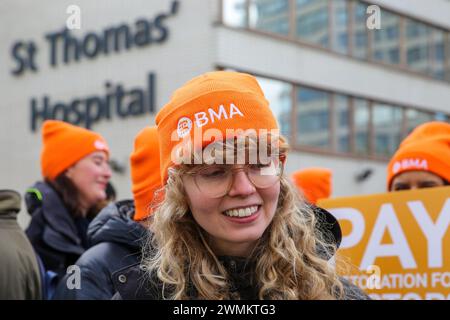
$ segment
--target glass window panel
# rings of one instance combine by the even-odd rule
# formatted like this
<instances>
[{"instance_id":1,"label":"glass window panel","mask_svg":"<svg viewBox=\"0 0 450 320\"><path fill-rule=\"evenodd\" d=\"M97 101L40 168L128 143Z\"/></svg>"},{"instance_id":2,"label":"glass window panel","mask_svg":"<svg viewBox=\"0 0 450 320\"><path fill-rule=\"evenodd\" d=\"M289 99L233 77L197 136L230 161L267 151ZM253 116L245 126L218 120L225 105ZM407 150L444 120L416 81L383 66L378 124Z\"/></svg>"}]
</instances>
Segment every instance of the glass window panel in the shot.
<instances>
[{"instance_id":1,"label":"glass window panel","mask_svg":"<svg viewBox=\"0 0 450 320\"><path fill-rule=\"evenodd\" d=\"M311 146L323 149L329 149L330 145L330 133L329 129L330 125L329 102L329 95L327 92L303 87L299 87L297 94L297 144Z\"/></svg>"},{"instance_id":2,"label":"glass window panel","mask_svg":"<svg viewBox=\"0 0 450 320\"><path fill-rule=\"evenodd\" d=\"M449 83L450 81L450 32L446 32L445 38L446 36L445 44L446 42L445 51L445 56L446 64L445 62L446 68L446 79Z\"/></svg>"},{"instance_id":3,"label":"glass window panel","mask_svg":"<svg viewBox=\"0 0 450 320\"><path fill-rule=\"evenodd\" d=\"M407 123L407 133L409 134L414 128L423 123L428 122L433 120L433 114L432 114L428 112L411 109L410 109L406 111Z\"/></svg>"},{"instance_id":4,"label":"glass window panel","mask_svg":"<svg viewBox=\"0 0 450 320\"><path fill-rule=\"evenodd\" d=\"M332 31L332 49L337 52L347 54L348 52L348 2L345 0L333 0L331 3L333 16L331 29Z\"/></svg>"},{"instance_id":5,"label":"glass window panel","mask_svg":"<svg viewBox=\"0 0 450 320\"><path fill-rule=\"evenodd\" d=\"M289 34L289 0L250 0L249 17L249 23L251 28L273 33L285 35Z\"/></svg>"},{"instance_id":6,"label":"glass window panel","mask_svg":"<svg viewBox=\"0 0 450 320\"><path fill-rule=\"evenodd\" d=\"M369 102L363 99L355 98L354 101L354 119L355 141L355 152L359 155L369 155L369 135L370 119L370 115Z\"/></svg>"},{"instance_id":7,"label":"glass window panel","mask_svg":"<svg viewBox=\"0 0 450 320\"><path fill-rule=\"evenodd\" d=\"M266 97L270 104L271 109L278 121L280 128L281 134L288 138L290 137L291 133L291 126L292 94L292 85L288 83L276 80L258 77L258 81Z\"/></svg>"},{"instance_id":8,"label":"glass window panel","mask_svg":"<svg viewBox=\"0 0 450 320\"><path fill-rule=\"evenodd\" d=\"M441 80L445 80L445 31L438 29L433 29L432 32L431 39L430 37L431 43L431 75L435 78Z\"/></svg>"},{"instance_id":9,"label":"glass window panel","mask_svg":"<svg viewBox=\"0 0 450 320\"><path fill-rule=\"evenodd\" d=\"M394 106L376 103L373 103L373 121L375 144L375 155L389 157L395 152L398 147L402 137L402 109Z\"/></svg>"},{"instance_id":10,"label":"glass window panel","mask_svg":"<svg viewBox=\"0 0 450 320\"><path fill-rule=\"evenodd\" d=\"M381 11L381 28L372 30L374 36L372 45L373 49L373 53L372 58L376 61L378 61L390 64L400 64L399 43L399 26L400 18L396 15L392 13L385 11Z\"/></svg>"},{"instance_id":11,"label":"glass window panel","mask_svg":"<svg viewBox=\"0 0 450 320\"><path fill-rule=\"evenodd\" d=\"M328 0L296 0L296 34L300 39L328 48L329 46L328 21L329 19L328 10Z\"/></svg>"},{"instance_id":12,"label":"glass window panel","mask_svg":"<svg viewBox=\"0 0 450 320\"><path fill-rule=\"evenodd\" d=\"M349 153L350 151L350 136L349 113L349 100L348 96L336 94L334 97L335 123L334 127L336 131L334 136L336 137L336 147L338 152Z\"/></svg>"},{"instance_id":13,"label":"glass window panel","mask_svg":"<svg viewBox=\"0 0 450 320\"><path fill-rule=\"evenodd\" d=\"M238 27L245 27L246 23L246 0L222 0L223 12L223 22L229 26Z\"/></svg>"},{"instance_id":14,"label":"glass window panel","mask_svg":"<svg viewBox=\"0 0 450 320\"><path fill-rule=\"evenodd\" d=\"M442 121L450 123L450 115L445 114L441 112L437 112L439 113L436 113L434 119L438 121Z\"/></svg>"},{"instance_id":15,"label":"glass window panel","mask_svg":"<svg viewBox=\"0 0 450 320\"><path fill-rule=\"evenodd\" d=\"M405 39L406 61L408 67L416 71L426 73L430 73L430 55L429 40L431 33L431 28L425 24L411 19L406 19L405 34Z\"/></svg>"}]
</instances>

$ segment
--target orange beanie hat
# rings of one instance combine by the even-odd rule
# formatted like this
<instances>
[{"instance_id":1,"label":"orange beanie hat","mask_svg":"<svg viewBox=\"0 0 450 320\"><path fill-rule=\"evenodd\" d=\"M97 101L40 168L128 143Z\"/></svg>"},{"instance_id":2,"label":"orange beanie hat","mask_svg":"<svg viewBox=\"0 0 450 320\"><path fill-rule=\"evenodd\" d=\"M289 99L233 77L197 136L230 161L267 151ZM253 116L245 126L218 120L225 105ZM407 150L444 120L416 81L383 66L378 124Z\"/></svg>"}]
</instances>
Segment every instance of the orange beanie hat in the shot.
<instances>
[{"instance_id":1,"label":"orange beanie hat","mask_svg":"<svg viewBox=\"0 0 450 320\"><path fill-rule=\"evenodd\" d=\"M156 121L161 149L161 176L165 182L169 174L167 169L177 164L173 162L173 154L181 140L194 142L195 147L200 141L203 148L210 143L232 137L232 133L226 130L244 130L253 129L257 131L261 129L270 130L278 129L277 122L261 89L255 77L243 73L223 71L216 71L203 74L191 80L174 92L170 100L159 112L156 117ZM208 138L201 133L211 128L215 136ZM217 137L217 133L221 135L221 139Z\"/></svg>"},{"instance_id":2,"label":"orange beanie hat","mask_svg":"<svg viewBox=\"0 0 450 320\"><path fill-rule=\"evenodd\" d=\"M292 178L294 182L297 187L304 195L307 201L315 205L319 199L329 198L332 192L332 171L328 169L324 168L308 168L301 170L297 171L292 174Z\"/></svg>"},{"instance_id":3,"label":"orange beanie hat","mask_svg":"<svg viewBox=\"0 0 450 320\"><path fill-rule=\"evenodd\" d=\"M161 187L160 163L159 158L159 145L156 127L147 127L139 132L134 141L134 150L130 157L132 185L132 189L135 205L135 209L134 220L138 221L147 218L151 213L151 208L150 206L154 198L154 192Z\"/></svg>"},{"instance_id":4,"label":"orange beanie hat","mask_svg":"<svg viewBox=\"0 0 450 320\"><path fill-rule=\"evenodd\" d=\"M103 137L97 133L62 121L54 120L47 120L43 123L42 132L43 148L41 154L41 168L42 176L51 180L55 179L61 173L84 157L95 151L104 151L109 157L109 149Z\"/></svg>"},{"instance_id":5,"label":"orange beanie hat","mask_svg":"<svg viewBox=\"0 0 450 320\"><path fill-rule=\"evenodd\" d=\"M402 142L399 148L390 161L388 166L387 183L387 189L390 190L393 178L399 174L408 171L428 171L437 175L449 182L450 182L450 124L443 122L434 121L420 125L411 132Z\"/></svg>"}]
</instances>

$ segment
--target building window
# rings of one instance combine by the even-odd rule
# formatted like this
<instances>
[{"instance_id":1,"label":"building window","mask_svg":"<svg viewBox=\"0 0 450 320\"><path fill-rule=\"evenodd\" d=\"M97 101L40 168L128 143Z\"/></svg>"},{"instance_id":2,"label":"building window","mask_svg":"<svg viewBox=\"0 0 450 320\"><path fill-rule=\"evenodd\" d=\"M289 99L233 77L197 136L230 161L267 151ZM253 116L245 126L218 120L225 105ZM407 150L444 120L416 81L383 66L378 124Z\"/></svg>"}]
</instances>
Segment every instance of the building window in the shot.
<instances>
[{"instance_id":1,"label":"building window","mask_svg":"<svg viewBox=\"0 0 450 320\"><path fill-rule=\"evenodd\" d=\"M441 121L450 123L450 115L447 115L441 112L437 112L439 113L436 113L435 118L436 121Z\"/></svg>"},{"instance_id":2,"label":"building window","mask_svg":"<svg viewBox=\"0 0 450 320\"><path fill-rule=\"evenodd\" d=\"M334 121L334 126L335 134L331 136L335 137L334 145L336 146L336 151L340 153L350 153L350 116L349 99L346 95L334 94L333 97Z\"/></svg>"},{"instance_id":3,"label":"building window","mask_svg":"<svg viewBox=\"0 0 450 320\"><path fill-rule=\"evenodd\" d=\"M348 54L349 39L348 30L349 21L348 12L348 6L349 2L345 0L331 0L332 16L332 23L331 27L332 33L332 49L337 52L344 54Z\"/></svg>"},{"instance_id":4,"label":"building window","mask_svg":"<svg viewBox=\"0 0 450 320\"><path fill-rule=\"evenodd\" d=\"M450 123L450 113L427 111L409 107L392 105L359 97L350 96L337 92L328 91L264 77L256 77L279 124L281 134L290 140L291 146L302 150L326 152L347 156L355 156L383 160L388 160L398 148L400 143L413 129L422 124L431 121L441 121ZM236 70L224 67L219 69L232 71Z\"/></svg>"},{"instance_id":5,"label":"building window","mask_svg":"<svg viewBox=\"0 0 450 320\"><path fill-rule=\"evenodd\" d=\"M413 109L411 109L406 111L407 127L407 134L409 134L413 129L419 125L433 120L434 118L432 113Z\"/></svg>"},{"instance_id":6,"label":"building window","mask_svg":"<svg viewBox=\"0 0 450 320\"><path fill-rule=\"evenodd\" d=\"M223 19L224 23L230 26L235 27L246 27L247 21L247 7L246 9L247 1L245 0L223 0L222 3Z\"/></svg>"},{"instance_id":7,"label":"building window","mask_svg":"<svg viewBox=\"0 0 450 320\"><path fill-rule=\"evenodd\" d=\"M353 43L352 52L352 56L361 59L368 59L368 30L366 24L367 15L366 14L367 5L359 2L355 2L352 16L353 20L353 30L352 35Z\"/></svg>"},{"instance_id":8,"label":"building window","mask_svg":"<svg viewBox=\"0 0 450 320\"><path fill-rule=\"evenodd\" d=\"M249 11L249 23L251 28L267 32L285 35L289 34L289 0L250 0Z\"/></svg>"},{"instance_id":9,"label":"building window","mask_svg":"<svg viewBox=\"0 0 450 320\"><path fill-rule=\"evenodd\" d=\"M264 93L266 98L269 102L272 110L274 114L277 119L280 129L282 135L288 138L291 136L292 102L292 85L282 81L274 80L266 78L258 77L258 81Z\"/></svg>"},{"instance_id":10,"label":"building window","mask_svg":"<svg viewBox=\"0 0 450 320\"><path fill-rule=\"evenodd\" d=\"M353 113L355 145L354 148L356 155L370 155L370 113L369 102L364 99L355 98L353 101Z\"/></svg>"},{"instance_id":11,"label":"building window","mask_svg":"<svg viewBox=\"0 0 450 320\"><path fill-rule=\"evenodd\" d=\"M373 34L372 51L372 59L381 62L391 64L400 64L400 45L399 41L400 27L400 20L398 16L386 11L381 11L381 28L372 30Z\"/></svg>"},{"instance_id":12,"label":"building window","mask_svg":"<svg viewBox=\"0 0 450 320\"><path fill-rule=\"evenodd\" d=\"M327 48L329 47L329 37L328 22L329 18L328 13L328 0L296 0L296 35L299 39Z\"/></svg>"},{"instance_id":13,"label":"building window","mask_svg":"<svg viewBox=\"0 0 450 320\"><path fill-rule=\"evenodd\" d=\"M300 145L313 147L326 150L330 148L330 98L328 93L324 91L303 87L299 87L297 91L297 108L296 113L297 119L297 129L296 142Z\"/></svg>"},{"instance_id":14,"label":"building window","mask_svg":"<svg viewBox=\"0 0 450 320\"><path fill-rule=\"evenodd\" d=\"M446 34L446 39L445 43L446 43L445 49L446 55L446 80L450 82L450 34L448 31Z\"/></svg>"},{"instance_id":15,"label":"building window","mask_svg":"<svg viewBox=\"0 0 450 320\"><path fill-rule=\"evenodd\" d=\"M375 156L388 157L392 155L397 149L403 136L402 131L402 108L379 103L373 103L373 117Z\"/></svg>"},{"instance_id":16,"label":"building window","mask_svg":"<svg viewBox=\"0 0 450 320\"><path fill-rule=\"evenodd\" d=\"M406 55L406 62L409 68L424 73L430 73L430 49L428 40L431 34L431 30L428 26L423 23L418 22L410 19L406 19L405 45Z\"/></svg>"},{"instance_id":17,"label":"building window","mask_svg":"<svg viewBox=\"0 0 450 320\"><path fill-rule=\"evenodd\" d=\"M251 28L288 37L292 40L300 40L341 54L368 61L379 62L404 68L441 80L450 82L450 32L428 24L382 9L381 14L381 29L369 30L366 25L368 15L366 11L370 3L365 1L349 0L221 0L223 4L223 20L225 24L237 27L247 26Z\"/></svg>"},{"instance_id":18,"label":"building window","mask_svg":"<svg viewBox=\"0 0 450 320\"><path fill-rule=\"evenodd\" d=\"M432 30L431 41L431 64L430 68L431 74L434 78L441 80L445 80L445 31L438 29Z\"/></svg>"}]
</instances>

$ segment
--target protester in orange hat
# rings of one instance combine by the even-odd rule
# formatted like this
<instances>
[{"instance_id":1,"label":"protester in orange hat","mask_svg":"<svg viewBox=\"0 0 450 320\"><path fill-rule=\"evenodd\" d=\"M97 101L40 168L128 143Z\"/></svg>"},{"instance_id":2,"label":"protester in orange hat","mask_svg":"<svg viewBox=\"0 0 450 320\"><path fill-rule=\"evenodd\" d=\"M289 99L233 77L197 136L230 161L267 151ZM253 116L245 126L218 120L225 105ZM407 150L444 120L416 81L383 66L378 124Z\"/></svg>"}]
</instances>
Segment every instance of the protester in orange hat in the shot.
<instances>
[{"instance_id":1,"label":"protester in orange hat","mask_svg":"<svg viewBox=\"0 0 450 320\"><path fill-rule=\"evenodd\" d=\"M388 191L395 191L434 187L449 185L450 179L450 124L436 121L423 124L414 129L409 136L404 139L399 148L392 158L388 166L387 187Z\"/></svg>"},{"instance_id":2,"label":"protester in orange hat","mask_svg":"<svg viewBox=\"0 0 450 320\"><path fill-rule=\"evenodd\" d=\"M304 195L307 201L315 205L319 199L330 198L332 191L332 171L326 168L307 168L305 169L296 171L292 175L292 179L298 189L300 193Z\"/></svg>"},{"instance_id":3,"label":"protester in orange hat","mask_svg":"<svg viewBox=\"0 0 450 320\"><path fill-rule=\"evenodd\" d=\"M105 188L111 176L111 171L108 164L109 150L105 140L95 132L60 121L49 120L44 122L42 129L42 137L41 170L44 181L36 183L33 187L27 190L26 199L28 210L32 217L31 221L26 233L47 270L54 272L59 276L65 274L66 268L74 263L87 247L86 231L90 221L86 216L90 209L106 198Z\"/></svg>"},{"instance_id":4,"label":"protester in orange hat","mask_svg":"<svg viewBox=\"0 0 450 320\"><path fill-rule=\"evenodd\" d=\"M118 293L115 298L132 299L354 299L367 297L359 290L340 278L327 261L336 244L324 241L325 235L318 232L315 213L306 203L301 201L283 173L288 147L285 139L279 135L277 122L256 79L249 74L219 71L204 74L191 80L175 92L169 101L156 115L161 156L161 176L165 185L165 197L154 213L152 222L153 238L142 265L117 272L113 277Z\"/></svg>"},{"instance_id":5,"label":"protester in orange hat","mask_svg":"<svg viewBox=\"0 0 450 320\"><path fill-rule=\"evenodd\" d=\"M115 271L140 262L141 258L142 247L147 238L147 230L150 225L150 218L154 208L158 205L161 195L157 192L161 187L161 182L158 139L155 127L146 127L137 134L134 143L134 149L130 157L130 162L133 196L133 200L122 200L105 207L89 226L88 233L88 239L91 246L76 262L83 276L80 283L81 288L76 290L69 290L65 284L67 278L62 280L53 299L64 300L80 299L85 300L110 300L115 292L112 281L112 275Z\"/></svg>"},{"instance_id":6,"label":"protester in orange hat","mask_svg":"<svg viewBox=\"0 0 450 320\"><path fill-rule=\"evenodd\" d=\"M131 166L132 188L133 196L135 204L135 213L133 217L135 221L141 221L147 219L151 214L162 198L162 194L159 190L161 186L160 163L159 146L156 127L150 127L142 130L136 138L135 143L134 150L130 158Z\"/></svg>"}]
</instances>

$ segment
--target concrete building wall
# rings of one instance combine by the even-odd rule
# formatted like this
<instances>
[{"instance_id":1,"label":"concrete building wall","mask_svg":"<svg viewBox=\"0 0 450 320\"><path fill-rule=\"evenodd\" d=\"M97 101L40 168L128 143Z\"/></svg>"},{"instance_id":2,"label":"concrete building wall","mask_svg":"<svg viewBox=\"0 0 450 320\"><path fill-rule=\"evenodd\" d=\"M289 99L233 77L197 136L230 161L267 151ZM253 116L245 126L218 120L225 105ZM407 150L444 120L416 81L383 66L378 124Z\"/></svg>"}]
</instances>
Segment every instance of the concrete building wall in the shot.
<instances>
[{"instance_id":1,"label":"concrete building wall","mask_svg":"<svg viewBox=\"0 0 450 320\"><path fill-rule=\"evenodd\" d=\"M3 153L0 159L0 174L1 188L13 188L23 193L27 187L41 178L39 160L41 145L40 131L32 132L30 128L30 99L37 98L41 107L41 98L46 94L52 103L69 101L94 95L106 96L105 82L109 81L113 87L121 83L125 90L136 88L146 89L148 72L155 73L155 102L157 110L167 102L172 91L191 78L213 68L213 24L216 18L217 2L199 0L181 1L177 14L166 19L164 23L169 33L166 41L107 55L99 55L95 58L51 67L49 63L50 49L46 34L62 30L68 17L66 9L73 1L56 1L47 0L38 2L7 0L0 2L0 89L2 97L0 101L0 145ZM139 1L112 1L102 0L96 1L82 0L76 2L81 10L81 30L72 31L73 36L80 38L90 32L101 33L105 28L125 23L133 27L136 20L143 18L153 21L158 14L168 12L172 1L165 0ZM132 150L134 137L143 127L154 124L154 114L147 113L136 117L119 118L114 114L110 120L102 120L94 124L92 129L102 134L110 145L111 157L127 168L124 174L113 174L112 181L121 199L131 197L131 185L129 177L128 157ZM16 77L10 72L16 68L16 63L11 54L11 46L18 41L34 41L38 49L36 56L37 72L27 71ZM27 225L29 215L22 212L19 216L21 225Z\"/></svg>"},{"instance_id":2,"label":"concrete building wall","mask_svg":"<svg viewBox=\"0 0 450 320\"><path fill-rule=\"evenodd\" d=\"M303 84L339 92L402 105L419 107L425 109L445 112L449 111L450 92L448 84L441 81L430 80L420 76L412 76L405 72L400 72L391 68L369 63L300 45L253 33L223 27L217 29L218 35L217 62L222 65L257 73L291 82ZM251 46L246 45L251 42Z\"/></svg>"},{"instance_id":3,"label":"concrete building wall","mask_svg":"<svg viewBox=\"0 0 450 320\"><path fill-rule=\"evenodd\" d=\"M414 0L372 0L370 3L405 14L412 17L437 25L446 29L450 29L450 4L448 0L434 0L430 1Z\"/></svg>"}]
</instances>

